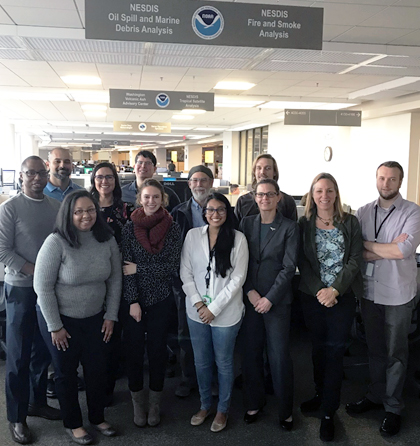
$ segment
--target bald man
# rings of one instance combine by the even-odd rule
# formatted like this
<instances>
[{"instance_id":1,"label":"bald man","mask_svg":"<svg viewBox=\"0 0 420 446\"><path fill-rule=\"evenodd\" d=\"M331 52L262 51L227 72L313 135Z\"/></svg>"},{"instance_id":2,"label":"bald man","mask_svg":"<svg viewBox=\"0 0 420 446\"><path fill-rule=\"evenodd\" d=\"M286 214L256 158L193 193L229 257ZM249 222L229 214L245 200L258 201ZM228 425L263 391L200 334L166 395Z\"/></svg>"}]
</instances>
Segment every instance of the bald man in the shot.
<instances>
[{"instance_id":1,"label":"bald man","mask_svg":"<svg viewBox=\"0 0 420 446\"><path fill-rule=\"evenodd\" d=\"M65 196L72 192L81 188L82 187L72 182L70 178L72 171L72 158L69 149L59 147L52 149L48 156L47 166L50 172L48 183L43 192L48 196L56 199L61 202L62 202Z\"/></svg>"}]
</instances>

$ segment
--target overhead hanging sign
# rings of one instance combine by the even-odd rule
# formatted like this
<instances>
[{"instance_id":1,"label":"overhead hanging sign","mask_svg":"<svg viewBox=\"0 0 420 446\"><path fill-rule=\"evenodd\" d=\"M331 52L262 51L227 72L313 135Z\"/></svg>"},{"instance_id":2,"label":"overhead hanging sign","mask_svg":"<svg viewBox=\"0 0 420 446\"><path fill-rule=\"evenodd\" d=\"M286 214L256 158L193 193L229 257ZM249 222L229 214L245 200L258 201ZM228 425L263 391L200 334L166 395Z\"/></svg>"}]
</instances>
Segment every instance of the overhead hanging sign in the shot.
<instances>
[{"instance_id":1,"label":"overhead hanging sign","mask_svg":"<svg viewBox=\"0 0 420 446\"><path fill-rule=\"evenodd\" d=\"M133 0L85 0L86 39L153 42L251 47L307 49L322 50L323 19L323 8L278 5L218 2L200 2L189 0L145 0L140 3Z\"/></svg>"},{"instance_id":2,"label":"overhead hanging sign","mask_svg":"<svg viewBox=\"0 0 420 446\"><path fill-rule=\"evenodd\" d=\"M285 114L284 125L314 125L337 126L361 126L361 122L362 112L354 110L320 110L298 109L285 109Z\"/></svg>"},{"instance_id":3,"label":"overhead hanging sign","mask_svg":"<svg viewBox=\"0 0 420 446\"><path fill-rule=\"evenodd\" d=\"M143 132L147 133L151 132L156 133L171 133L171 123L157 122L145 122L123 121L113 121L113 128L114 132Z\"/></svg>"},{"instance_id":4,"label":"overhead hanging sign","mask_svg":"<svg viewBox=\"0 0 420 446\"><path fill-rule=\"evenodd\" d=\"M214 93L179 92L156 90L132 90L110 89L110 108L148 109L170 110L199 109L209 111L214 111Z\"/></svg>"}]
</instances>

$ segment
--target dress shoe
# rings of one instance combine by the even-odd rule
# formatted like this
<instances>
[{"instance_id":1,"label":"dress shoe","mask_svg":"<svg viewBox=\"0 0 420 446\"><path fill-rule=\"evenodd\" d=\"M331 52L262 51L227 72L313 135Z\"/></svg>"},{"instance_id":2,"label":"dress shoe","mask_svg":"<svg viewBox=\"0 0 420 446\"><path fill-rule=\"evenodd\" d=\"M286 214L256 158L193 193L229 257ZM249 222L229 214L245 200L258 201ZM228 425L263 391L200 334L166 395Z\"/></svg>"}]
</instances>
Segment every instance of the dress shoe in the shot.
<instances>
[{"instance_id":1,"label":"dress shoe","mask_svg":"<svg viewBox=\"0 0 420 446\"><path fill-rule=\"evenodd\" d=\"M28 416L40 417L49 420L60 420L62 419L61 415L60 410L47 405L33 405L29 404L28 407Z\"/></svg>"},{"instance_id":2,"label":"dress shoe","mask_svg":"<svg viewBox=\"0 0 420 446\"><path fill-rule=\"evenodd\" d=\"M244 416L244 420L246 424L251 424L257 421L261 411L260 409L257 413L253 414L249 414L248 411L246 412Z\"/></svg>"},{"instance_id":3,"label":"dress shoe","mask_svg":"<svg viewBox=\"0 0 420 446\"><path fill-rule=\"evenodd\" d=\"M107 437L113 437L117 435L117 433L115 429L112 426L108 425L108 427L101 427L98 425L91 424L91 425L95 430L99 432L103 435Z\"/></svg>"},{"instance_id":4,"label":"dress shoe","mask_svg":"<svg viewBox=\"0 0 420 446\"><path fill-rule=\"evenodd\" d=\"M201 410L191 417L191 425L196 426L197 426L201 425L210 414L210 411L207 411Z\"/></svg>"},{"instance_id":5,"label":"dress shoe","mask_svg":"<svg viewBox=\"0 0 420 446\"><path fill-rule=\"evenodd\" d=\"M325 417L321 419L320 432L320 439L325 442L333 441L335 432L335 429L333 417Z\"/></svg>"},{"instance_id":6,"label":"dress shoe","mask_svg":"<svg viewBox=\"0 0 420 446\"><path fill-rule=\"evenodd\" d=\"M75 437L73 433L72 429L66 428L65 430L72 440L74 442L81 445L89 445L93 443L93 438L88 433L82 437Z\"/></svg>"},{"instance_id":7,"label":"dress shoe","mask_svg":"<svg viewBox=\"0 0 420 446\"><path fill-rule=\"evenodd\" d=\"M32 436L30 431L25 421L21 423L9 423L9 427L12 437L13 441L14 441L20 444L28 444L32 442Z\"/></svg>"},{"instance_id":8,"label":"dress shoe","mask_svg":"<svg viewBox=\"0 0 420 446\"><path fill-rule=\"evenodd\" d=\"M313 398L302 403L301 402L300 408L302 413L317 411L321 406L322 401L322 397L318 394L316 394Z\"/></svg>"},{"instance_id":9,"label":"dress shoe","mask_svg":"<svg viewBox=\"0 0 420 446\"><path fill-rule=\"evenodd\" d=\"M293 428L293 419L289 421L284 420L280 420L280 422L279 423L281 428L286 431L291 431Z\"/></svg>"},{"instance_id":10,"label":"dress shoe","mask_svg":"<svg viewBox=\"0 0 420 446\"><path fill-rule=\"evenodd\" d=\"M226 428L227 422L227 420L228 418L226 414L224 422L220 423L216 422L215 418L212 423L211 428L210 430L213 432L219 432Z\"/></svg>"},{"instance_id":11,"label":"dress shoe","mask_svg":"<svg viewBox=\"0 0 420 446\"><path fill-rule=\"evenodd\" d=\"M361 399L361 400L354 403L348 403L345 408L346 408L347 413L352 414L361 414L372 410L384 408L382 404L375 403L370 400L366 397L365 397Z\"/></svg>"},{"instance_id":12,"label":"dress shoe","mask_svg":"<svg viewBox=\"0 0 420 446\"><path fill-rule=\"evenodd\" d=\"M386 412L385 417L382 422L380 429L380 433L383 434L387 436L391 436L395 435L400 431L401 425L401 416L397 414Z\"/></svg>"}]
</instances>

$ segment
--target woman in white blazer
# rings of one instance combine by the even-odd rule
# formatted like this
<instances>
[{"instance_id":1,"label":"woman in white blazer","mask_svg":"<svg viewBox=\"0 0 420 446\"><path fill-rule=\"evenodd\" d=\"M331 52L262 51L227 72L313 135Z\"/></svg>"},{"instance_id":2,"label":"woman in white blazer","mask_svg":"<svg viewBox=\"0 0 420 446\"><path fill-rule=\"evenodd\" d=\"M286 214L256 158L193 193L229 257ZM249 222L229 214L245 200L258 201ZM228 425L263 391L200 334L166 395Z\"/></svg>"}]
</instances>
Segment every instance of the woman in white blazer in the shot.
<instances>
[{"instance_id":1,"label":"woman in white blazer","mask_svg":"<svg viewBox=\"0 0 420 446\"><path fill-rule=\"evenodd\" d=\"M234 377L233 360L235 342L241 324L244 311L242 288L246 278L248 262L248 246L245 236L234 229L234 216L232 206L222 194L214 193L208 197L203 213L203 217L208 225L190 230L187 235L182 250L180 274L186 298L187 317L193 349L201 402L200 410L191 418L191 424L195 426L202 424L209 414L212 402L212 382L214 363L216 363L219 383L219 399L216 416L211 427L212 432L219 432L226 427Z\"/></svg>"}]
</instances>

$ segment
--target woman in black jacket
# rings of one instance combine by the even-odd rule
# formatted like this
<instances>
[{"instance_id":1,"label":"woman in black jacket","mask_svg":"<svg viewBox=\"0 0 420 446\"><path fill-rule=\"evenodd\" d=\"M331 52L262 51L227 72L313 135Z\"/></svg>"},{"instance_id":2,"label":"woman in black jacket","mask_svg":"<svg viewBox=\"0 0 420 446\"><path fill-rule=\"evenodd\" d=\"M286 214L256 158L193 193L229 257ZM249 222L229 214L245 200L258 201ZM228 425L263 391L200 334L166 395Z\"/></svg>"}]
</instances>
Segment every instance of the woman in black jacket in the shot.
<instances>
[{"instance_id":1,"label":"woman in black jacket","mask_svg":"<svg viewBox=\"0 0 420 446\"><path fill-rule=\"evenodd\" d=\"M356 217L343 211L337 183L333 176L327 173L321 173L314 178L309 191L305 208L305 215L298 220L301 231L300 255L298 264L301 276L300 286L302 307L306 324L311 336L313 348L312 355L316 393L313 398L301 404L301 412L309 412L322 408L323 414L320 430L320 438L324 441L331 441L334 437L334 415L339 406L343 369L343 357L355 313L356 303L355 296L360 297L363 291L362 279L360 267L362 261L363 243L360 227Z\"/></svg>"}]
</instances>

